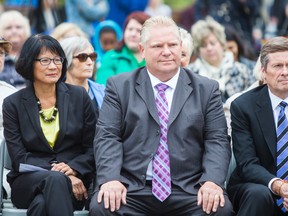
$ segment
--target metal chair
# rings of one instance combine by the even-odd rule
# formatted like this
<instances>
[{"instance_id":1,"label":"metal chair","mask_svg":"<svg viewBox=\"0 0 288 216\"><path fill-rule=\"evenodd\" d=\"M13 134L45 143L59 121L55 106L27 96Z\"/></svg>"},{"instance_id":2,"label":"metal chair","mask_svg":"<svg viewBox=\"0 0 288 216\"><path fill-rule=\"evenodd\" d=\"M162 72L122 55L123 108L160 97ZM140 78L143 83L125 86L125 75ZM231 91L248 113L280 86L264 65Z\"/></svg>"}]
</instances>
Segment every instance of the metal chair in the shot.
<instances>
[{"instance_id":1,"label":"metal chair","mask_svg":"<svg viewBox=\"0 0 288 216\"><path fill-rule=\"evenodd\" d=\"M28 209L19 209L15 208L11 201L12 200L7 200L3 199L3 190L2 186L1 186L0 189L0 202L1 206L0 215L5 216L26 216L27 210ZM3 182L3 173L4 167L10 170L12 168L12 164L11 159L8 153L5 140L3 140L1 141L0 152L0 179L1 185L4 183ZM74 211L74 216L88 216L88 212L89 213L87 210L83 210L81 211Z\"/></svg>"}]
</instances>

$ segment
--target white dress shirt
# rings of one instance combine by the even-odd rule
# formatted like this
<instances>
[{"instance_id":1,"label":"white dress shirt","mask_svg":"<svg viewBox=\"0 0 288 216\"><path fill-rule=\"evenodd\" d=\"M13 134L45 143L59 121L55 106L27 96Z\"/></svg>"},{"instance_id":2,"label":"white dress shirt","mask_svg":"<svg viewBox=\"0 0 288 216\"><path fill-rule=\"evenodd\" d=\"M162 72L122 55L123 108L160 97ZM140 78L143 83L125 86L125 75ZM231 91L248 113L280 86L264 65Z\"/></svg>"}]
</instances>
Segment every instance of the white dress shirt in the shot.
<instances>
[{"instance_id":1,"label":"white dress shirt","mask_svg":"<svg viewBox=\"0 0 288 216\"><path fill-rule=\"evenodd\" d=\"M173 97L178 80L180 71L180 67L177 72L171 79L166 82L163 82L153 75L147 70L151 81L152 87L153 85L153 90L155 98L156 98L157 92L158 94L156 87L159 83L162 83L168 85L169 87L165 92L166 98L168 103L168 107L169 113L171 108ZM152 160L151 160L148 166L148 168L146 174L146 180L152 180Z\"/></svg>"},{"instance_id":2,"label":"white dress shirt","mask_svg":"<svg viewBox=\"0 0 288 216\"><path fill-rule=\"evenodd\" d=\"M284 99L284 100L278 97L271 92L270 89L268 89L269 95L271 101L272 111L273 109L274 120L275 128L277 129L278 118L280 111L280 109L279 104L283 101L287 103L288 105L288 98ZM280 178L274 178L269 182L268 186L270 190L274 193L272 190L272 183L276 180ZM288 107L285 107L285 112L286 118L288 115Z\"/></svg>"},{"instance_id":3,"label":"white dress shirt","mask_svg":"<svg viewBox=\"0 0 288 216\"><path fill-rule=\"evenodd\" d=\"M3 121L2 108L3 100L8 96L16 92L17 90L16 88L9 84L3 81L0 81L0 138L1 140L4 139L3 130ZM4 171L2 182L3 180L3 186L5 190L7 192L7 196L10 200L11 196L11 189L9 183L7 182L6 175L11 171L5 168L4 169L3 173Z\"/></svg>"},{"instance_id":4,"label":"white dress shirt","mask_svg":"<svg viewBox=\"0 0 288 216\"><path fill-rule=\"evenodd\" d=\"M16 92L17 90L16 88L9 84L3 81L0 81L0 139L4 139L3 132L3 123L2 108L2 104L4 99L8 96Z\"/></svg>"}]
</instances>

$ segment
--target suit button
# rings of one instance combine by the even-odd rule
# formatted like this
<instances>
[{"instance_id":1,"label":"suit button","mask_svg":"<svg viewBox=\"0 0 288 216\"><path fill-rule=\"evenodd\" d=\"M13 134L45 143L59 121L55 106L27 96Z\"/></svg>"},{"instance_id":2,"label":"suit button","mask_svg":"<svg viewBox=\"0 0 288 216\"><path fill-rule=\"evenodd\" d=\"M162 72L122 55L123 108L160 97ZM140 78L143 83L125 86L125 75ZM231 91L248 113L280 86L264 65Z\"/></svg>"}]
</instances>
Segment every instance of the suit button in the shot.
<instances>
[{"instance_id":1,"label":"suit button","mask_svg":"<svg viewBox=\"0 0 288 216\"><path fill-rule=\"evenodd\" d=\"M156 132L156 135L159 135L160 133L160 131L158 129Z\"/></svg>"},{"instance_id":2,"label":"suit button","mask_svg":"<svg viewBox=\"0 0 288 216\"><path fill-rule=\"evenodd\" d=\"M143 180L144 179L147 177L144 175L141 176Z\"/></svg>"}]
</instances>

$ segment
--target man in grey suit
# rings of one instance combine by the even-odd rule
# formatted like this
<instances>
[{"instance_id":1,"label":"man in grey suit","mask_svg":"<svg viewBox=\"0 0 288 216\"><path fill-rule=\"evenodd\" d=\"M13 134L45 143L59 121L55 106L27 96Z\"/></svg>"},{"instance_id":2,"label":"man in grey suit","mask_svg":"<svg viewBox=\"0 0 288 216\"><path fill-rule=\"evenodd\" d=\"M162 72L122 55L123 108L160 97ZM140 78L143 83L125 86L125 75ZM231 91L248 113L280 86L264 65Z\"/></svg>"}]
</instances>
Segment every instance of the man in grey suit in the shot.
<instances>
[{"instance_id":1,"label":"man in grey suit","mask_svg":"<svg viewBox=\"0 0 288 216\"><path fill-rule=\"evenodd\" d=\"M107 215L186 215L232 215L233 211L224 189L224 183L228 168L231 153L227 133L227 128L218 83L198 75L180 67L181 50L182 46L178 27L172 19L165 17L157 16L149 19L144 23L141 33L141 41L139 48L142 56L146 61L147 66L136 70L131 73L126 73L110 78L107 83L106 94L99 116L94 143L94 151L97 169L97 186L90 205L90 216Z\"/></svg>"}]
</instances>

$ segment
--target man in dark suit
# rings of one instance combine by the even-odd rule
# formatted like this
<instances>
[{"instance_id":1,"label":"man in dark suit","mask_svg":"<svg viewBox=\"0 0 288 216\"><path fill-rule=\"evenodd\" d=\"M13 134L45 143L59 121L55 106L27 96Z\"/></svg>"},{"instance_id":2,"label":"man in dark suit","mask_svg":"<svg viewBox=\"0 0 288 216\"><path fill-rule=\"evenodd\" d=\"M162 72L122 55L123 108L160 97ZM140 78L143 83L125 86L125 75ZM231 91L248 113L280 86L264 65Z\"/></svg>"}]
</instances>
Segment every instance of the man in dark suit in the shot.
<instances>
[{"instance_id":1,"label":"man in dark suit","mask_svg":"<svg viewBox=\"0 0 288 216\"><path fill-rule=\"evenodd\" d=\"M140 51L148 66L136 70L131 73L126 73L112 77L108 81L104 101L99 116L94 143L94 150L97 169L97 185L95 193L90 204L90 215L192 215L223 215L228 216L232 214L232 207L223 188L230 158L230 147L227 137L227 127L222 106L221 98L217 82L205 78L180 67L181 49L181 42L178 27L172 19L162 16L149 18L144 24L141 33Z\"/></svg>"},{"instance_id":2,"label":"man in dark suit","mask_svg":"<svg viewBox=\"0 0 288 216\"><path fill-rule=\"evenodd\" d=\"M256 88L246 93L239 97L232 103L231 108L233 149L237 164L237 169L233 172L228 185L228 193L235 209L239 216L256 216L263 215L268 216L277 215L287 215L286 211L288 208L288 184L286 183L287 175L287 158L288 154L286 146L288 145L287 128L287 108L281 105L288 102L288 39L283 37L276 37L267 42L263 47L260 54L261 58L262 75L267 84Z\"/></svg>"}]
</instances>

